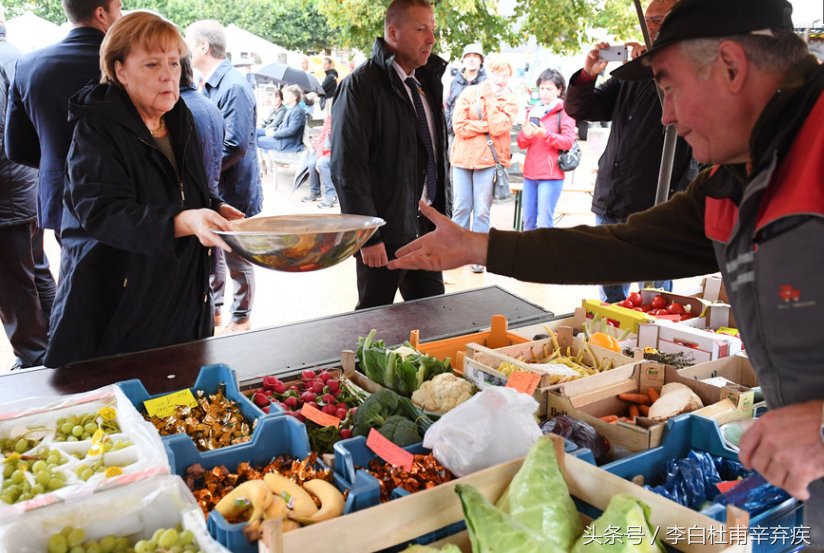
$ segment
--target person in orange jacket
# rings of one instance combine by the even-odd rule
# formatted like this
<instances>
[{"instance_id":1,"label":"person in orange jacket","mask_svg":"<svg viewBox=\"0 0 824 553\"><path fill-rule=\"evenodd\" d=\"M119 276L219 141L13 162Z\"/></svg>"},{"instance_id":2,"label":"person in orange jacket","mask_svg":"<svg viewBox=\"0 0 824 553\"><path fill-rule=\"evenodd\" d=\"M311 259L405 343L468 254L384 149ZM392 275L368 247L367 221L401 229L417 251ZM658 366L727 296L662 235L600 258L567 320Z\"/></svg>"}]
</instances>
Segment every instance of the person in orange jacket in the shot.
<instances>
[{"instance_id":1,"label":"person in orange jacket","mask_svg":"<svg viewBox=\"0 0 824 553\"><path fill-rule=\"evenodd\" d=\"M490 225L490 213L493 197L493 177L496 171L496 159L504 167L510 167L510 131L518 111L517 101L514 94L507 88L512 72L512 66L499 56L489 55L487 62L487 81L468 87L459 96L453 115L453 128L456 136L451 153L451 161L453 173L453 220L462 227L479 232L488 232ZM472 270L477 273L483 272L483 265L473 265Z\"/></svg>"}]
</instances>

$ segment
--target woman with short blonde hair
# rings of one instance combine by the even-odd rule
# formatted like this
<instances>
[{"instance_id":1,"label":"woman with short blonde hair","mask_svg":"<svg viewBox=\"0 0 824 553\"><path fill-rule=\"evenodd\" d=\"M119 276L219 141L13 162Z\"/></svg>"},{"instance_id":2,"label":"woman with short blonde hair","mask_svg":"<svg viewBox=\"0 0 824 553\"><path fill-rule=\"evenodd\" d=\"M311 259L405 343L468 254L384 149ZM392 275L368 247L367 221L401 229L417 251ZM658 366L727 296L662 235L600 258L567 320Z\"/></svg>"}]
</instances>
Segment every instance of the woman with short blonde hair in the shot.
<instances>
[{"instance_id":1,"label":"woman with short blonde hair","mask_svg":"<svg viewBox=\"0 0 824 553\"><path fill-rule=\"evenodd\" d=\"M54 368L85 359L142 350L209 337L213 329L212 308L209 301L209 247L229 248L212 230L230 228L227 221L244 215L216 197L210 197L201 150L190 111L179 98L180 60L188 51L174 24L150 12L133 12L112 24L101 46L101 83L85 86L69 100L69 117L77 122L68 156L62 235L61 279L52 312L50 340L44 363Z\"/></svg>"}]
</instances>

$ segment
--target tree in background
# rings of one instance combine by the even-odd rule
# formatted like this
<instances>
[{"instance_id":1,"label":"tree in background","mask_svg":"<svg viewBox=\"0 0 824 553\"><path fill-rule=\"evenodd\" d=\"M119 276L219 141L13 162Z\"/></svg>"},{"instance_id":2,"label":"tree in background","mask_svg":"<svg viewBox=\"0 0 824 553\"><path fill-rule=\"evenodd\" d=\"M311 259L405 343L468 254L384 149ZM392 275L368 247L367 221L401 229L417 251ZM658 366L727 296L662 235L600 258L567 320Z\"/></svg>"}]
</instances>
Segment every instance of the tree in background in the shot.
<instances>
[{"instance_id":1,"label":"tree in background","mask_svg":"<svg viewBox=\"0 0 824 553\"><path fill-rule=\"evenodd\" d=\"M516 0L514 15L498 15L497 0L435 0L435 9L438 28L439 49L452 57L458 56L466 44L480 42L486 51L500 50L501 44L515 46L526 43L533 35L538 44L558 53L572 53L587 49L594 40L590 33L592 28L601 28L620 39L641 38L631 0ZM339 46L354 47L368 53L375 38L383 34L383 15L390 0L125 0L125 9L145 8L156 11L183 28L197 19L216 19L227 25L232 23L285 48L312 53ZM66 20L59 0L5 0L7 19L28 11L60 25Z\"/></svg>"},{"instance_id":2,"label":"tree in background","mask_svg":"<svg viewBox=\"0 0 824 553\"><path fill-rule=\"evenodd\" d=\"M591 34L592 28L599 27L618 38L640 38L637 20L631 0L516 0L514 14L505 16L498 13L496 0L436 0L434 4L438 31L438 49L453 57L459 56L463 46L477 41L488 51L499 50L502 43L514 46L525 44L533 36L539 45L558 53L574 53L588 48L594 40ZM374 38L383 34L383 16L390 0L314 0L320 13L324 15L331 26L339 31L342 44L369 52Z\"/></svg>"},{"instance_id":3,"label":"tree in background","mask_svg":"<svg viewBox=\"0 0 824 553\"><path fill-rule=\"evenodd\" d=\"M124 0L124 9L148 9L160 13L183 29L191 23L200 19L216 19L226 25L233 24L287 49L315 53L337 46L334 33L324 18L316 9L314 1L304 0ZM61 24L67 21L59 0L4 0L7 18L12 18L28 11L54 23Z\"/></svg>"}]
</instances>

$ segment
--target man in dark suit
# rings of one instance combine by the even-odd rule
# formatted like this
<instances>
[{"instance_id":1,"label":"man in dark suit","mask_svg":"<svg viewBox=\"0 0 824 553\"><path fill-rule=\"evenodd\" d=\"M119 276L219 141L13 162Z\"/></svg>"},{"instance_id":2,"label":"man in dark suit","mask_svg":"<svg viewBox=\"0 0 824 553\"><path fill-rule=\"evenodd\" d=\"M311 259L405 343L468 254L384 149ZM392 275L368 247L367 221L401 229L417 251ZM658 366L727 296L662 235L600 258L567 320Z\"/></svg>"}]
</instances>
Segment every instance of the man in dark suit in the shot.
<instances>
[{"instance_id":1,"label":"man in dark suit","mask_svg":"<svg viewBox=\"0 0 824 553\"><path fill-rule=\"evenodd\" d=\"M5 151L11 161L40 169L38 184L37 219L40 228L53 229L58 237L61 225L63 201L64 167L75 124L68 122L68 99L84 85L100 78L99 50L107 29L121 16L122 0L63 0L64 11L74 27L62 42L24 55L19 59L14 80L10 89L5 134Z\"/></svg>"},{"instance_id":2,"label":"man in dark suit","mask_svg":"<svg viewBox=\"0 0 824 553\"><path fill-rule=\"evenodd\" d=\"M250 217L260 213L262 206L262 190L257 158L256 137L256 104L253 89L242 73L232 66L231 61L226 56L226 39L224 29L218 21L202 20L191 24L186 31L186 38L192 57L192 65L202 73L205 79L204 94L215 103L223 115L225 124L221 173L219 184L220 197ZM251 329L250 318L254 295L254 266L235 253L224 253L216 248L216 265L211 284L216 323L219 321L225 286L225 264L235 285L234 298L232 308L232 319L223 332L236 332Z\"/></svg>"}]
</instances>

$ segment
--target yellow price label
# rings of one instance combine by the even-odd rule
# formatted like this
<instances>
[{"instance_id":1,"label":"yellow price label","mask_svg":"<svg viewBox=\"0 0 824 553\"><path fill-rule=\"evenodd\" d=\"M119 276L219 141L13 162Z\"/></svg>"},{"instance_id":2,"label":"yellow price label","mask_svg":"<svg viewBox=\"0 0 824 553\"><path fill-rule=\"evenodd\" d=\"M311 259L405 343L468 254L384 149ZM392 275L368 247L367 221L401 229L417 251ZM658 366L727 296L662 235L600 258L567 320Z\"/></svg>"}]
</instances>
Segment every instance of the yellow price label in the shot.
<instances>
[{"instance_id":1,"label":"yellow price label","mask_svg":"<svg viewBox=\"0 0 824 553\"><path fill-rule=\"evenodd\" d=\"M102 429L98 429L92 436L92 444L87 453L88 456L97 456L103 454L103 444L106 439L106 433Z\"/></svg>"},{"instance_id":2,"label":"yellow price label","mask_svg":"<svg viewBox=\"0 0 824 553\"><path fill-rule=\"evenodd\" d=\"M122 468L118 466L112 466L107 468L104 474L106 478L111 478L122 475L124 472Z\"/></svg>"},{"instance_id":3,"label":"yellow price label","mask_svg":"<svg viewBox=\"0 0 824 553\"><path fill-rule=\"evenodd\" d=\"M116 408L109 406L107 406L100 409L98 413L104 420L109 421L115 421L117 414Z\"/></svg>"},{"instance_id":4,"label":"yellow price label","mask_svg":"<svg viewBox=\"0 0 824 553\"><path fill-rule=\"evenodd\" d=\"M164 418L171 416L179 406L193 407L197 406L197 402L190 389L185 389L156 398L144 401L144 406L149 416Z\"/></svg>"}]
</instances>

